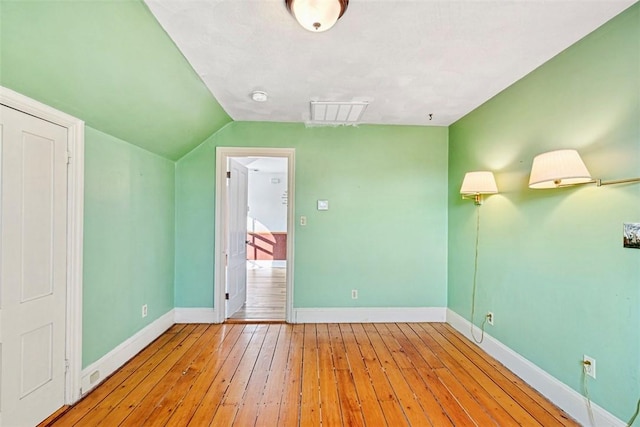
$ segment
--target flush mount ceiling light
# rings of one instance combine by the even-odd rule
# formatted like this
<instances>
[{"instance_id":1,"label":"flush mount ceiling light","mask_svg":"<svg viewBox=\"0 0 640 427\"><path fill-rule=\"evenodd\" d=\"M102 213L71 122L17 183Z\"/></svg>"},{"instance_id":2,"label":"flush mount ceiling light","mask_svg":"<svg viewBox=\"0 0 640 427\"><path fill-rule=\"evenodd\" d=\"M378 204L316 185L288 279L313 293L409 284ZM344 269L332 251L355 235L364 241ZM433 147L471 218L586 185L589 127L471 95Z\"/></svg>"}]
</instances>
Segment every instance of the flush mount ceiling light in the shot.
<instances>
[{"instance_id":1,"label":"flush mount ceiling light","mask_svg":"<svg viewBox=\"0 0 640 427\"><path fill-rule=\"evenodd\" d=\"M268 100L268 96L266 92L262 91L252 91L251 96L252 100L256 102L265 102Z\"/></svg>"},{"instance_id":2,"label":"flush mount ceiling light","mask_svg":"<svg viewBox=\"0 0 640 427\"><path fill-rule=\"evenodd\" d=\"M322 32L330 29L345 12L349 2L348 0L285 0L286 7L302 27L313 32Z\"/></svg>"}]
</instances>

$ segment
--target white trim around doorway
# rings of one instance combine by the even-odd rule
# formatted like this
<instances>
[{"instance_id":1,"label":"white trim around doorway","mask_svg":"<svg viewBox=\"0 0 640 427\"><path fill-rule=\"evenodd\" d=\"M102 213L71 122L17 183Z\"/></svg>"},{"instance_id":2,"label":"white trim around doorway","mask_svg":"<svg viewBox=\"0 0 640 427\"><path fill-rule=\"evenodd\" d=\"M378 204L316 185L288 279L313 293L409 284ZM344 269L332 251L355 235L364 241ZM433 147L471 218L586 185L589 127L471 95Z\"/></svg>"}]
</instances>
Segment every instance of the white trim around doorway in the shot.
<instances>
[{"instance_id":1,"label":"white trim around doorway","mask_svg":"<svg viewBox=\"0 0 640 427\"><path fill-rule=\"evenodd\" d=\"M231 157L282 157L288 159L288 176L287 238L286 289L285 321L293 323L293 286L294 268L295 194L295 148L231 147L216 147L216 182L215 233L214 267L215 271L214 278L214 311L217 323L225 322L225 267L226 245L225 227L226 215L226 201L227 197L226 184L227 159Z\"/></svg>"},{"instance_id":2,"label":"white trim around doorway","mask_svg":"<svg viewBox=\"0 0 640 427\"><path fill-rule=\"evenodd\" d=\"M65 404L72 404L80 398L81 393L82 347L82 278L83 256L83 218L84 196L84 122L78 119L2 86L0 86L0 104L4 105L63 127L67 129L67 149L70 160L67 178L68 203L67 210L67 300L66 345L66 357L68 368L65 380Z\"/></svg>"}]
</instances>

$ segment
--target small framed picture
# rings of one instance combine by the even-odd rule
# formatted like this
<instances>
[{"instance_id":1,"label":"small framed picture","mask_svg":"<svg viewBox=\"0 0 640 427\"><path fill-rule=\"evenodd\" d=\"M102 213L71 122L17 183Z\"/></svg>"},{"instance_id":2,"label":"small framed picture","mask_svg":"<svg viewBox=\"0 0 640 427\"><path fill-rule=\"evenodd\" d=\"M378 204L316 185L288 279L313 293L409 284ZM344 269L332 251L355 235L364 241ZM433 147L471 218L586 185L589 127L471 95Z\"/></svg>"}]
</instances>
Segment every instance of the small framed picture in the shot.
<instances>
[{"instance_id":1,"label":"small framed picture","mask_svg":"<svg viewBox=\"0 0 640 427\"><path fill-rule=\"evenodd\" d=\"M640 249L640 223L624 223L623 234L623 246L626 248L631 248Z\"/></svg>"}]
</instances>

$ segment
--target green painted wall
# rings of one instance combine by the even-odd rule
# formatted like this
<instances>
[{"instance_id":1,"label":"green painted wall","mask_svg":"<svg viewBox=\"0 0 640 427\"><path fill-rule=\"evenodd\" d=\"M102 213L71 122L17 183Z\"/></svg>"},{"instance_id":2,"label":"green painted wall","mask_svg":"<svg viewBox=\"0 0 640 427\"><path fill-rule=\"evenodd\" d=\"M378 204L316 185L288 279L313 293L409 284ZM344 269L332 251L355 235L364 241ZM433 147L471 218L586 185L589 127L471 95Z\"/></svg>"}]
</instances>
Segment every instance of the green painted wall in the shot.
<instances>
[{"instance_id":1,"label":"green painted wall","mask_svg":"<svg viewBox=\"0 0 640 427\"><path fill-rule=\"evenodd\" d=\"M191 150L206 138L231 120L220 106L141 0L95 1L74 0L68 1L32 0L28 1L1 0L0 8L0 84L84 120L87 125L168 158L175 160Z\"/></svg>"},{"instance_id":2,"label":"green painted wall","mask_svg":"<svg viewBox=\"0 0 640 427\"><path fill-rule=\"evenodd\" d=\"M175 180L175 167L173 162L87 126L85 138L84 276L83 299L83 367L94 362L141 329L174 308L173 288L174 268ZM148 304L148 315L144 320L141 316L142 304Z\"/></svg>"},{"instance_id":3,"label":"green painted wall","mask_svg":"<svg viewBox=\"0 0 640 427\"><path fill-rule=\"evenodd\" d=\"M581 358L584 353L597 359L597 380L589 382L589 392L595 402L622 419L630 419L640 391L640 251L622 248L622 223L640 221L640 184L600 187L590 186L553 190L532 190L527 187L532 158L537 154L559 148L577 148L594 177L613 179L640 176L640 5L636 5L535 71L450 127L449 168L449 251L448 292L450 308L469 319L471 301L476 207L470 201L462 201L458 193L464 173L471 170L489 169L495 172L500 194L489 197L480 209L481 221L476 324L488 310L495 312L495 325L486 331L575 390L581 391Z\"/></svg>"},{"instance_id":4,"label":"green painted wall","mask_svg":"<svg viewBox=\"0 0 640 427\"><path fill-rule=\"evenodd\" d=\"M296 216L306 215L310 225L296 228L295 307L389 306L447 306L469 318L476 212L482 213L478 283L478 313L494 311L497 323L488 332L576 390L580 390L580 360L583 352L597 358L598 379L589 383L593 400L622 419L629 419L640 390L640 251L621 248L622 222L640 222L640 185L536 191L526 188L532 156L551 149L577 147L594 176L610 179L640 175L640 4L632 8L447 129L392 126L363 126L356 128L306 128L299 124L231 123L229 118L141 1L0 1L0 84L86 120L83 365L89 365L173 307L212 307L215 179L215 146L296 147ZM490 197L479 210L457 194L466 170L494 169L502 194ZM319 212L314 208L317 198L330 199L330 212ZM357 301L350 300L350 290L357 286L361 294ZM142 320L139 307L149 305L149 316Z\"/></svg>"},{"instance_id":5,"label":"green painted wall","mask_svg":"<svg viewBox=\"0 0 640 427\"><path fill-rule=\"evenodd\" d=\"M176 163L176 307L211 307L213 303L215 176L215 146L292 147L296 148L296 217L307 215L307 227L296 226L295 251L294 307L391 307L446 306L447 218L447 129L440 127L372 126L328 128L306 128L300 124L234 122L215 134L194 151ZM329 199L330 210L322 213L316 210L316 199ZM349 296L352 288L359 288L359 298L356 302Z\"/></svg>"}]
</instances>

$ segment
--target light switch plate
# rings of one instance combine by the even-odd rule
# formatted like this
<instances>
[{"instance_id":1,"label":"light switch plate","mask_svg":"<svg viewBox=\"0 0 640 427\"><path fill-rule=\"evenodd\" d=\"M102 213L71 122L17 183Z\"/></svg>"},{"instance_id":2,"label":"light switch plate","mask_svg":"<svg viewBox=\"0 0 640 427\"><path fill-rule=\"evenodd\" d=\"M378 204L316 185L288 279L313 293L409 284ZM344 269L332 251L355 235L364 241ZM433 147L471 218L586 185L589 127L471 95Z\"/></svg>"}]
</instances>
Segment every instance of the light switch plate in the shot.
<instances>
[{"instance_id":1,"label":"light switch plate","mask_svg":"<svg viewBox=\"0 0 640 427\"><path fill-rule=\"evenodd\" d=\"M328 210L329 208L329 204L328 200L318 200L317 203L317 209L320 210Z\"/></svg>"}]
</instances>

